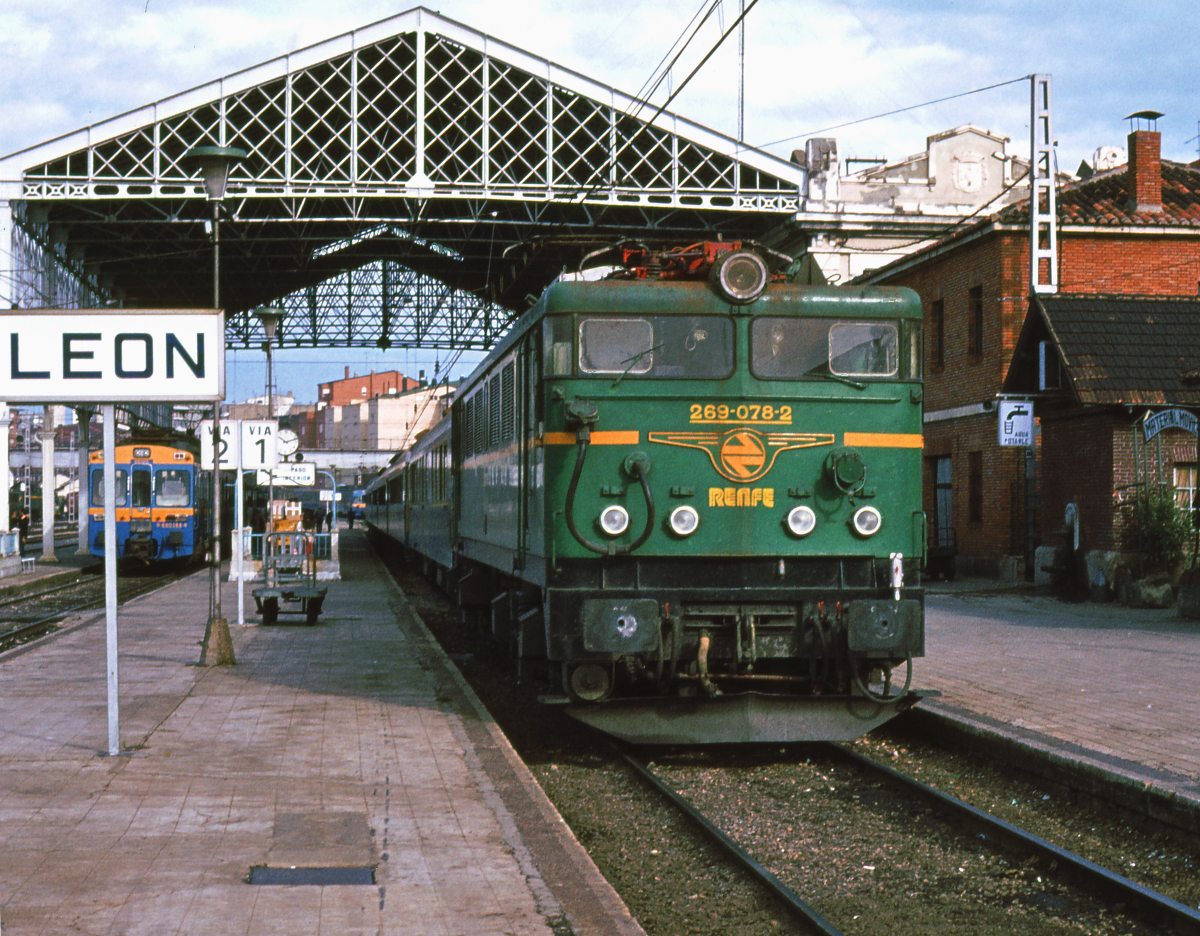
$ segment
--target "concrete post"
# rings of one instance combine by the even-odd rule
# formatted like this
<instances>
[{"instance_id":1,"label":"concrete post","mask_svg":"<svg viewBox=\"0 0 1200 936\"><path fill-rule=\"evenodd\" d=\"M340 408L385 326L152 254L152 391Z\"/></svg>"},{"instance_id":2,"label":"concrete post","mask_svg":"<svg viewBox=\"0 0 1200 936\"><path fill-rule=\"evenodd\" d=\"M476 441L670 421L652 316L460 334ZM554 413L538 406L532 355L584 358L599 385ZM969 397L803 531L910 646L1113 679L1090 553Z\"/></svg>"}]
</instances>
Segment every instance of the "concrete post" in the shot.
<instances>
[{"instance_id":1,"label":"concrete post","mask_svg":"<svg viewBox=\"0 0 1200 936\"><path fill-rule=\"evenodd\" d=\"M39 562L46 563L56 563L54 536L55 514L54 428L53 423L53 407L46 405L43 409L43 428L40 434L42 450L42 555Z\"/></svg>"},{"instance_id":2,"label":"concrete post","mask_svg":"<svg viewBox=\"0 0 1200 936\"><path fill-rule=\"evenodd\" d=\"M76 411L76 417L79 423L79 431L77 435L77 443L79 450L79 471L77 512L78 524L78 555L87 555L89 551L89 537L90 471L89 466L90 444L90 427L91 411L79 407Z\"/></svg>"},{"instance_id":3,"label":"concrete post","mask_svg":"<svg viewBox=\"0 0 1200 936\"><path fill-rule=\"evenodd\" d=\"M9 434L12 418L12 413L5 404L0 403L0 488L3 492L3 516L0 520L0 528L6 531L11 529L11 518L9 506L11 494L9 479L10 471L9 444Z\"/></svg>"}]
</instances>

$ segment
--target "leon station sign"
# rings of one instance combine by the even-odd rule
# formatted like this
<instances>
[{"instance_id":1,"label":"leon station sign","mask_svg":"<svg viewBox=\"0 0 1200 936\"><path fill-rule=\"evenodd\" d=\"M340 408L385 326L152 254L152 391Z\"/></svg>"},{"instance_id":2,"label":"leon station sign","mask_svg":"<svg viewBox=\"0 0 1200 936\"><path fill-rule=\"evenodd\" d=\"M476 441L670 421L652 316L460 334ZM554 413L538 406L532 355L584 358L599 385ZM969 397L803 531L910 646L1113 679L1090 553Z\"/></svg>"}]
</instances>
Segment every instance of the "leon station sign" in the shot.
<instances>
[{"instance_id":1,"label":"leon station sign","mask_svg":"<svg viewBox=\"0 0 1200 936\"><path fill-rule=\"evenodd\" d=\"M224 318L220 310L122 310L16 310L0 313L0 399L8 403L87 402L214 402L224 398Z\"/></svg>"}]
</instances>

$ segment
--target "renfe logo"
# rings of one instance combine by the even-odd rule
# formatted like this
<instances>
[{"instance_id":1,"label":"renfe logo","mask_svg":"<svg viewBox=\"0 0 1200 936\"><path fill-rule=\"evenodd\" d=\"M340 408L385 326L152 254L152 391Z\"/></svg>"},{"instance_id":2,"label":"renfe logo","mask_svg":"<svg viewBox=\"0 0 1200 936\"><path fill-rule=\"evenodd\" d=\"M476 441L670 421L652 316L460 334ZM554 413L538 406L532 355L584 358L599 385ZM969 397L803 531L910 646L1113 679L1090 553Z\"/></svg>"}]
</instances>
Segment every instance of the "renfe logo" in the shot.
<instances>
[{"instance_id":1,"label":"renfe logo","mask_svg":"<svg viewBox=\"0 0 1200 936\"><path fill-rule=\"evenodd\" d=\"M223 314L216 310L177 312L130 310L37 310L0 313L0 349L7 334L7 356L0 350L0 400L18 402L213 401L224 397L224 337Z\"/></svg>"}]
</instances>

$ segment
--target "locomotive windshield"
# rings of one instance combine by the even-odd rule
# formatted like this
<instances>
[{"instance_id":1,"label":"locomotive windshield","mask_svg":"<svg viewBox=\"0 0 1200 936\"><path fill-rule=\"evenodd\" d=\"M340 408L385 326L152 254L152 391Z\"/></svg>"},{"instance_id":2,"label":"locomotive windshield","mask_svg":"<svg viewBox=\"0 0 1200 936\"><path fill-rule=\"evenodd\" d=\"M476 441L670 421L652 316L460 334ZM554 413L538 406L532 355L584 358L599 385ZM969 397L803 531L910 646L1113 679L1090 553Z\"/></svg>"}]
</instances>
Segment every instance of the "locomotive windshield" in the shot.
<instances>
[{"instance_id":1,"label":"locomotive windshield","mask_svg":"<svg viewBox=\"0 0 1200 936\"><path fill-rule=\"evenodd\" d=\"M578 324L578 365L580 374L664 378L726 377L732 373L734 365L734 329L731 319L719 316L670 316L607 317L583 317ZM552 360L557 363L563 354L555 351L551 345Z\"/></svg>"},{"instance_id":2,"label":"locomotive windshield","mask_svg":"<svg viewBox=\"0 0 1200 936\"><path fill-rule=\"evenodd\" d=\"M751 327L751 358L754 375L768 379L792 379L813 378L831 375L849 377L895 378L899 372L899 334L897 324L892 322L849 322L818 319L761 317L753 321Z\"/></svg>"},{"instance_id":3,"label":"locomotive windshield","mask_svg":"<svg viewBox=\"0 0 1200 936\"><path fill-rule=\"evenodd\" d=\"M186 507L190 505L190 472L182 469L161 469L156 472L156 484L155 499L158 507Z\"/></svg>"}]
</instances>

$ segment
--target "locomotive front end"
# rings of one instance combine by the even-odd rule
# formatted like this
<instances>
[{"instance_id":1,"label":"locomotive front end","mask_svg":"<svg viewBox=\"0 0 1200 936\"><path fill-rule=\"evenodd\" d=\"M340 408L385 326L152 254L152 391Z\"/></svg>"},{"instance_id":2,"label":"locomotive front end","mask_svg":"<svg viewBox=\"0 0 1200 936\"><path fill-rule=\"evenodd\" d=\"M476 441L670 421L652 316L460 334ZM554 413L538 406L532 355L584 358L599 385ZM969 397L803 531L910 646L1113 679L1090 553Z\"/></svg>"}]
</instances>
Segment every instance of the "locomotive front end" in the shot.
<instances>
[{"instance_id":1,"label":"locomotive front end","mask_svg":"<svg viewBox=\"0 0 1200 936\"><path fill-rule=\"evenodd\" d=\"M911 688L913 660L924 655L923 596L918 574L925 527L920 502L922 408L919 300L909 290L808 287L754 281L752 269L725 274L732 283L633 277L551 289L542 326L543 383L541 441L547 569L544 589L545 653L556 664L574 716L629 740L661 742L843 740L859 736L922 698Z\"/></svg>"}]
</instances>

